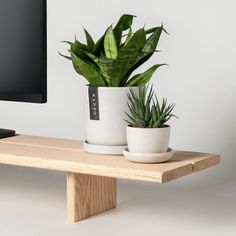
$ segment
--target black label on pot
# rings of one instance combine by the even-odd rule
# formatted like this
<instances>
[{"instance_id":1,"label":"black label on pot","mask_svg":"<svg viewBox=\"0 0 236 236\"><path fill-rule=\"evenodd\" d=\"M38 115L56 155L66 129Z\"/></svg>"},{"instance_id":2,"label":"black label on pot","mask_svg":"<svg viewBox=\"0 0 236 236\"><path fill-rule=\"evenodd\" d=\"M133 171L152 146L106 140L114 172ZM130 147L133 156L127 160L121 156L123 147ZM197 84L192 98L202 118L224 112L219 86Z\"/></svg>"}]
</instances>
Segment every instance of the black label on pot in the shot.
<instances>
[{"instance_id":1,"label":"black label on pot","mask_svg":"<svg viewBox=\"0 0 236 236\"><path fill-rule=\"evenodd\" d=\"M98 92L98 88L96 87L89 87L88 94L89 92L89 99L90 115L90 120L97 120L101 119L99 117L99 105Z\"/></svg>"}]
</instances>

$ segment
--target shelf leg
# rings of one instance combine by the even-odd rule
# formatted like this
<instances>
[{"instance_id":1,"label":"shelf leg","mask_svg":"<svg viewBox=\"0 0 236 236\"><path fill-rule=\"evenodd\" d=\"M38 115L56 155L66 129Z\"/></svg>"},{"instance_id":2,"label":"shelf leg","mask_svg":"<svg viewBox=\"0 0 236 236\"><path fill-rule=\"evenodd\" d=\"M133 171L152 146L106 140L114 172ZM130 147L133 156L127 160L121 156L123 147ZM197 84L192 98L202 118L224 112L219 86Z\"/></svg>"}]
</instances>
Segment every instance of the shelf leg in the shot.
<instances>
[{"instance_id":1,"label":"shelf leg","mask_svg":"<svg viewBox=\"0 0 236 236\"><path fill-rule=\"evenodd\" d=\"M76 222L111 209L116 207L117 183L117 179L108 177L104 177L68 172L67 179L67 201L68 221L72 222Z\"/></svg>"}]
</instances>

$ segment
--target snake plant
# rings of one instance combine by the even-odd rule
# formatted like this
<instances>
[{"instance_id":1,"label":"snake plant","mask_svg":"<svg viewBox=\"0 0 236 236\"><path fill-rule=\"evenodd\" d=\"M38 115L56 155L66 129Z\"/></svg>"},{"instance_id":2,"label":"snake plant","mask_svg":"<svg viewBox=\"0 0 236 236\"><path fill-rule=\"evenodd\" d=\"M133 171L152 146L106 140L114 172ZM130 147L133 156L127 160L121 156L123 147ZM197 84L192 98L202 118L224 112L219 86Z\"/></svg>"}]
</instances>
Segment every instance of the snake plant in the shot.
<instances>
[{"instance_id":1,"label":"snake plant","mask_svg":"<svg viewBox=\"0 0 236 236\"><path fill-rule=\"evenodd\" d=\"M148 93L148 86L143 86L139 88L139 92L135 94L134 89L130 88L130 93L128 93L128 99L129 115L127 112L126 115L129 119L125 121L132 127L143 128L159 128L166 127L167 122L173 117L177 117L171 113L176 105L173 103L168 105L167 99L163 99L161 104L153 90L152 86Z\"/></svg>"},{"instance_id":2,"label":"snake plant","mask_svg":"<svg viewBox=\"0 0 236 236\"><path fill-rule=\"evenodd\" d=\"M163 25L146 30L143 28L133 32L132 25L134 16L125 14L121 16L118 22L114 27L110 25L105 32L96 43L86 29L84 29L86 40L86 44L82 43L75 38L75 42L65 41L62 42L68 43L70 48L68 49L70 56L59 54L72 61L75 71L86 79L91 86L100 87L110 87L141 86L146 84L151 78L154 73L159 67L165 64L156 64L143 73L137 74L132 76L133 72L150 58L154 54L161 35L163 31L166 32Z\"/></svg>"}]
</instances>

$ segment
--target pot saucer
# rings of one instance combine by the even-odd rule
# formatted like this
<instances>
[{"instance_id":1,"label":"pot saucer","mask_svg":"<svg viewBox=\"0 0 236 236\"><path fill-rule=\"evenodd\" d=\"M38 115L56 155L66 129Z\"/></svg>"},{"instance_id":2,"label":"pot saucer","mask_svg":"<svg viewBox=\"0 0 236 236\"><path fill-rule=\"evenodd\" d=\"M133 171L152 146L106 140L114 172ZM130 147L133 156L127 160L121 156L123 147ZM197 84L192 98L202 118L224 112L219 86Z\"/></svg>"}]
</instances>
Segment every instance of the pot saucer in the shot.
<instances>
[{"instance_id":1,"label":"pot saucer","mask_svg":"<svg viewBox=\"0 0 236 236\"><path fill-rule=\"evenodd\" d=\"M91 153L99 154L114 155L123 155L123 150L128 147L126 146L113 146L97 145L91 144L86 141L84 141L84 151Z\"/></svg>"},{"instance_id":2,"label":"pot saucer","mask_svg":"<svg viewBox=\"0 0 236 236\"><path fill-rule=\"evenodd\" d=\"M133 153L128 151L128 148L125 148L123 151L123 155L124 155L126 159L132 162L152 164L153 163L159 163L168 161L173 157L174 153L174 151L170 148L168 148L167 152L161 153Z\"/></svg>"}]
</instances>

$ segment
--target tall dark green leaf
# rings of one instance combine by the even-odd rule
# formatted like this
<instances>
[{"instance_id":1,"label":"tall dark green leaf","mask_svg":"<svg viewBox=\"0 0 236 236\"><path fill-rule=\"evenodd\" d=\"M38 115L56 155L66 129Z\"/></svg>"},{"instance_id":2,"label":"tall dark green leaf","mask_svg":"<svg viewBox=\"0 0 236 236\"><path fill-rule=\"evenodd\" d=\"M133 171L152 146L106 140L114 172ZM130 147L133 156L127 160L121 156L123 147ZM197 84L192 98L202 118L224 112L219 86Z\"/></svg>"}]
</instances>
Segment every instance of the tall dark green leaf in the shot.
<instances>
[{"instance_id":1,"label":"tall dark green leaf","mask_svg":"<svg viewBox=\"0 0 236 236\"><path fill-rule=\"evenodd\" d=\"M158 43L163 29L163 26L159 27L157 27L150 37L147 40L142 50L137 57L137 59L133 67L130 69L122 82L123 86L125 86L126 82L126 81L132 73L135 70L148 60L154 53L156 49Z\"/></svg>"},{"instance_id":2,"label":"tall dark green leaf","mask_svg":"<svg viewBox=\"0 0 236 236\"><path fill-rule=\"evenodd\" d=\"M99 60L98 59L95 55L86 50L81 49L76 47L71 47L70 53L71 52L72 52L78 57L84 60L88 61L94 65L95 67L99 68L98 63Z\"/></svg>"},{"instance_id":3,"label":"tall dark green leaf","mask_svg":"<svg viewBox=\"0 0 236 236\"><path fill-rule=\"evenodd\" d=\"M132 27L131 29L130 27L129 32L127 36L125 41L124 46L126 46L132 37Z\"/></svg>"},{"instance_id":4,"label":"tall dark green leaf","mask_svg":"<svg viewBox=\"0 0 236 236\"><path fill-rule=\"evenodd\" d=\"M153 55L155 51L160 38L161 34L163 30L163 26L159 27L155 27L154 29L153 27L154 31L148 39L147 39L145 44L142 50L137 57L136 61L134 65L127 73L124 77L121 83L121 86L125 86L131 74L139 67L144 63Z\"/></svg>"},{"instance_id":5,"label":"tall dark green leaf","mask_svg":"<svg viewBox=\"0 0 236 236\"><path fill-rule=\"evenodd\" d=\"M117 44L117 48L121 47L120 46L122 36L122 32L129 29L132 26L134 15L125 14L121 16L117 24L114 28L114 33L116 40Z\"/></svg>"},{"instance_id":6,"label":"tall dark green leaf","mask_svg":"<svg viewBox=\"0 0 236 236\"><path fill-rule=\"evenodd\" d=\"M71 44L71 51L76 54L78 51L82 49L83 50L89 51L88 46L79 42L78 40L75 40L73 44Z\"/></svg>"},{"instance_id":7,"label":"tall dark green leaf","mask_svg":"<svg viewBox=\"0 0 236 236\"><path fill-rule=\"evenodd\" d=\"M99 58L98 65L102 74L106 80L108 84L108 86L111 86L110 82L111 82L112 71L114 62L114 59L110 59L105 57L106 56L102 56Z\"/></svg>"},{"instance_id":8,"label":"tall dark green leaf","mask_svg":"<svg viewBox=\"0 0 236 236\"><path fill-rule=\"evenodd\" d=\"M146 41L144 29L143 28L134 33L134 34L127 45L122 48L121 48L115 61L114 61L112 73L111 78L111 85L114 87L119 87L122 80L129 70L132 68L136 61L138 56Z\"/></svg>"},{"instance_id":9,"label":"tall dark green leaf","mask_svg":"<svg viewBox=\"0 0 236 236\"><path fill-rule=\"evenodd\" d=\"M157 45L162 32L166 30L162 27L155 27L147 30L141 29L133 34L132 26L134 15L123 14L120 18L118 22L113 29L111 25L95 44L94 40L85 28L86 44L82 43L76 39L73 43L69 41L64 41L70 45L68 51L78 57L85 65L90 66L96 71L92 74L99 73L98 80L102 79L103 83L101 81L96 84L104 84L107 86L117 87L118 86L124 86L142 85L148 82L155 70L154 68L147 71L142 74L139 74L130 79L130 77L135 69L136 69L149 59L153 55L156 50ZM88 75L80 68L76 68L77 72L85 74L85 78L91 81ZM60 54L67 59L72 59L70 56ZM126 36L126 40L121 41L122 36ZM125 32L123 31L129 30L129 32Z\"/></svg>"},{"instance_id":10,"label":"tall dark green leaf","mask_svg":"<svg viewBox=\"0 0 236 236\"><path fill-rule=\"evenodd\" d=\"M71 56L74 68L76 71L78 73L86 78L89 82L91 86L100 87L107 86L107 85L104 79L97 69L94 65L87 61L83 60L77 56L72 52L71 51Z\"/></svg>"},{"instance_id":11,"label":"tall dark green leaf","mask_svg":"<svg viewBox=\"0 0 236 236\"><path fill-rule=\"evenodd\" d=\"M166 64L156 64L146 71L144 73L136 75L127 82L126 86L143 86L148 83L156 70L160 67Z\"/></svg>"},{"instance_id":12,"label":"tall dark green leaf","mask_svg":"<svg viewBox=\"0 0 236 236\"><path fill-rule=\"evenodd\" d=\"M71 60L71 57L61 54L63 53L58 52L60 56L61 56L69 60Z\"/></svg>"},{"instance_id":13,"label":"tall dark green leaf","mask_svg":"<svg viewBox=\"0 0 236 236\"><path fill-rule=\"evenodd\" d=\"M86 34L86 39L89 51L91 52L95 52L94 51L95 44L91 36L85 28L84 27L85 36Z\"/></svg>"},{"instance_id":14,"label":"tall dark green leaf","mask_svg":"<svg viewBox=\"0 0 236 236\"><path fill-rule=\"evenodd\" d=\"M70 45L70 47L73 43L69 41L61 41L62 43L66 43Z\"/></svg>"},{"instance_id":15,"label":"tall dark green leaf","mask_svg":"<svg viewBox=\"0 0 236 236\"><path fill-rule=\"evenodd\" d=\"M163 28L163 26L159 27L158 26L147 40L144 46L137 59L137 63L139 66L139 62L141 62L143 58L146 58L147 56L151 56L155 51L161 35Z\"/></svg>"},{"instance_id":16,"label":"tall dark green leaf","mask_svg":"<svg viewBox=\"0 0 236 236\"><path fill-rule=\"evenodd\" d=\"M101 56L102 53L105 54L104 49L104 34L96 43L94 49L94 53L97 57Z\"/></svg>"},{"instance_id":17,"label":"tall dark green leaf","mask_svg":"<svg viewBox=\"0 0 236 236\"><path fill-rule=\"evenodd\" d=\"M117 46L115 37L113 31L112 26L110 26L107 30L105 34L104 41L104 49L106 57L110 59L116 59L118 51L117 50Z\"/></svg>"},{"instance_id":18,"label":"tall dark green leaf","mask_svg":"<svg viewBox=\"0 0 236 236\"><path fill-rule=\"evenodd\" d=\"M146 35L153 33L153 32L159 28L161 27L154 27L152 28L151 28L145 31ZM162 31L163 31L167 34L169 34L166 29L165 30L162 24L161 28L162 26Z\"/></svg>"}]
</instances>

